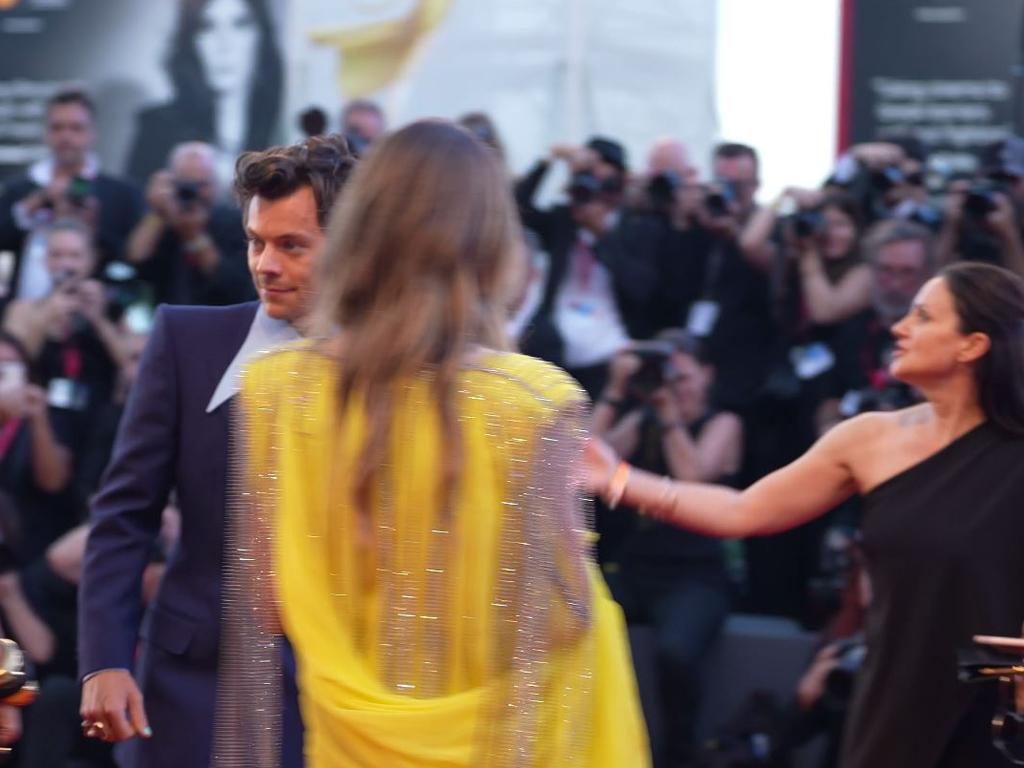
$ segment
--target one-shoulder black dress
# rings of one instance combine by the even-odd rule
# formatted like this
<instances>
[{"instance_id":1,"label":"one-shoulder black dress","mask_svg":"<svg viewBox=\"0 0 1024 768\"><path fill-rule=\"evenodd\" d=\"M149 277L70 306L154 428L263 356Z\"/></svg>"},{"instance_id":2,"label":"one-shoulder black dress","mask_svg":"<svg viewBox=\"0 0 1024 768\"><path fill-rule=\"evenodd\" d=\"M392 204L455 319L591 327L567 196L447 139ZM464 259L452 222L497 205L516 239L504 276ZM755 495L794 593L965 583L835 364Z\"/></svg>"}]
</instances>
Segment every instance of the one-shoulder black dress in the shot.
<instances>
[{"instance_id":1,"label":"one-shoulder black dress","mask_svg":"<svg viewBox=\"0 0 1024 768\"><path fill-rule=\"evenodd\" d=\"M991 747L989 723L995 702L992 684L965 685L956 679L956 649L971 646L972 634L1020 635L1024 611L1024 439L1012 437L985 422L935 454L875 488L865 496L864 542L873 594L866 620L868 655L858 680L845 733L840 768L991 768L1011 765Z\"/></svg>"}]
</instances>

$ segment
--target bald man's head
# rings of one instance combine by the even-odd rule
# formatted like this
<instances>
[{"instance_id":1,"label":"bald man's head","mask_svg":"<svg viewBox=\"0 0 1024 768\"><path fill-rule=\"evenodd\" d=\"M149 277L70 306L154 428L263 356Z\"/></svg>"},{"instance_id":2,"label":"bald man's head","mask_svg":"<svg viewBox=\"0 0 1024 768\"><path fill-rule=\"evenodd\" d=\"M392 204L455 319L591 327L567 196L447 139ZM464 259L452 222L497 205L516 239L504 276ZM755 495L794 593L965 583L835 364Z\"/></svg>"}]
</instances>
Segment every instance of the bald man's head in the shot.
<instances>
[{"instance_id":1,"label":"bald man's head","mask_svg":"<svg viewBox=\"0 0 1024 768\"><path fill-rule=\"evenodd\" d=\"M214 149L208 144L201 142L187 142L178 145L172 150L168 165L177 183L195 189L199 197L209 202L217 196L216 165L216 157Z\"/></svg>"},{"instance_id":2,"label":"bald man's head","mask_svg":"<svg viewBox=\"0 0 1024 768\"><path fill-rule=\"evenodd\" d=\"M697 172L691 161L689 152L685 144L679 140L668 137L663 137L654 142L648 154L646 172L651 177L668 172L674 173L684 181L696 180Z\"/></svg>"}]
</instances>

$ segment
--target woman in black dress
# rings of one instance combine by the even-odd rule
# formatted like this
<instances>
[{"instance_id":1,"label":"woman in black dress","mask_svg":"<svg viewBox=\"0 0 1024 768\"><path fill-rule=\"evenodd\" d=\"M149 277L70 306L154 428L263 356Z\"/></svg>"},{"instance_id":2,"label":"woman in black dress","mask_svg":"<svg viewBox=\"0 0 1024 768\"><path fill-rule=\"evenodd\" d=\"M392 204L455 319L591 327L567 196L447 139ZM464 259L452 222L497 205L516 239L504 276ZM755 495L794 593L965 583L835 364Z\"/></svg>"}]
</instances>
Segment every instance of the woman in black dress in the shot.
<instances>
[{"instance_id":1,"label":"woman in black dress","mask_svg":"<svg viewBox=\"0 0 1024 768\"><path fill-rule=\"evenodd\" d=\"M741 492L723 487L674 481L629 468L596 441L588 455L591 486L613 504L623 502L678 525L711 535L735 537L774 533L807 523L858 492L865 499L864 544L874 593L866 621L869 655L859 676L840 764L841 768L988 768L1010 764L991 747L988 724L992 709L989 686L967 687L956 682L956 650L970 646L973 634L1018 635L1024 615L1024 558L1020 554L1024 521L1024 281L1004 269L982 264L959 264L948 268L921 289L909 314L892 328L897 343L891 374L918 389L927 402L901 411L865 414L836 426L802 457Z\"/></svg>"}]
</instances>

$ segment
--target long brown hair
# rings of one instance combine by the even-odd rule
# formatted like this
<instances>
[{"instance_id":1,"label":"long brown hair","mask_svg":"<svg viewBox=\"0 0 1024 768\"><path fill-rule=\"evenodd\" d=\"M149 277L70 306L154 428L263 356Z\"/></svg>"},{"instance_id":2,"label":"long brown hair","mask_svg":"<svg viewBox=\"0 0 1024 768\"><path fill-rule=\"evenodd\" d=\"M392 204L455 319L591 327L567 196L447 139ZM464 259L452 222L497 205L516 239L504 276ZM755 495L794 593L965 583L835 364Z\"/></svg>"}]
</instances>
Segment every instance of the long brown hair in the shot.
<instances>
[{"instance_id":1,"label":"long brown hair","mask_svg":"<svg viewBox=\"0 0 1024 768\"><path fill-rule=\"evenodd\" d=\"M520 232L507 178L495 154L467 131L446 121L418 121L380 141L361 161L331 222L321 270L315 331L329 336L341 329L344 338L339 383L339 401L343 407L358 392L364 400L367 417L367 441L354 476L355 499L365 513L369 511L375 479L386 458L395 386L400 379L423 374L430 376L441 417L443 445L442 497L448 507L461 469L461 449L454 405L455 379L467 351L476 345L505 349L504 311L510 260L514 258Z\"/></svg>"}]
</instances>

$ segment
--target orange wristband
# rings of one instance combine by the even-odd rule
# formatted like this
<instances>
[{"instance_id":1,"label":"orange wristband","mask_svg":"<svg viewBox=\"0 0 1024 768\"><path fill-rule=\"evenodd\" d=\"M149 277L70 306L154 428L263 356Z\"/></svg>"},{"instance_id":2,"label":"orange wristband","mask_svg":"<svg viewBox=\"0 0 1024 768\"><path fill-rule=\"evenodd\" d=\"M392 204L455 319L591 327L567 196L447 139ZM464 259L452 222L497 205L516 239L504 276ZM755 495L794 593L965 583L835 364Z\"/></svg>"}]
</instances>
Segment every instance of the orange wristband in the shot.
<instances>
[{"instance_id":1,"label":"orange wristband","mask_svg":"<svg viewBox=\"0 0 1024 768\"><path fill-rule=\"evenodd\" d=\"M610 509L615 509L621 501L625 491L631 472L631 467L626 461L620 461L609 483L606 496L606 503Z\"/></svg>"}]
</instances>

